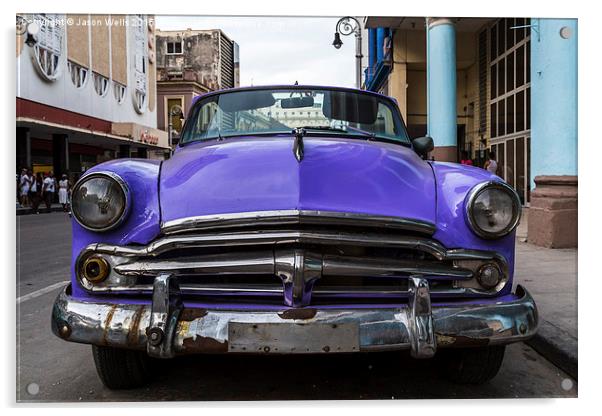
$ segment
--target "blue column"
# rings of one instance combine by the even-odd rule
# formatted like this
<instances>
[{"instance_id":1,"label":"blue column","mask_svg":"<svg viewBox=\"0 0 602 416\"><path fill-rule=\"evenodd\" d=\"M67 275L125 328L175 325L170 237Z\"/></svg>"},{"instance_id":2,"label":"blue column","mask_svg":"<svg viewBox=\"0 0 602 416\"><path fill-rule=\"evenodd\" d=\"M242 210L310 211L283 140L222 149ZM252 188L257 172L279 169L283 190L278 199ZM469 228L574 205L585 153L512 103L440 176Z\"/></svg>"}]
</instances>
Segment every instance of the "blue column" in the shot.
<instances>
[{"instance_id":1,"label":"blue column","mask_svg":"<svg viewBox=\"0 0 602 416\"><path fill-rule=\"evenodd\" d=\"M374 28L370 28L369 31L369 62L370 74L372 74L372 70L375 66L376 60L376 29Z\"/></svg>"},{"instance_id":2,"label":"blue column","mask_svg":"<svg viewBox=\"0 0 602 416\"><path fill-rule=\"evenodd\" d=\"M532 19L531 26L531 187L534 188L534 177L541 175L577 175L577 139L578 135L577 112L577 19Z\"/></svg>"},{"instance_id":3,"label":"blue column","mask_svg":"<svg viewBox=\"0 0 602 416\"><path fill-rule=\"evenodd\" d=\"M385 34L385 28L381 28L379 27L376 31L376 52L377 62L381 62L383 59L383 50Z\"/></svg>"},{"instance_id":4,"label":"blue column","mask_svg":"<svg viewBox=\"0 0 602 416\"><path fill-rule=\"evenodd\" d=\"M448 19L439 18L437 19L429 18L427 30L427 131L434 141L435 147L450 147L449 154L455 154L455 149L450 149L457 146L456 78L456 41L454 24ZM455 160L455 156L451 159Z\"/></svg>"}]
</instances>

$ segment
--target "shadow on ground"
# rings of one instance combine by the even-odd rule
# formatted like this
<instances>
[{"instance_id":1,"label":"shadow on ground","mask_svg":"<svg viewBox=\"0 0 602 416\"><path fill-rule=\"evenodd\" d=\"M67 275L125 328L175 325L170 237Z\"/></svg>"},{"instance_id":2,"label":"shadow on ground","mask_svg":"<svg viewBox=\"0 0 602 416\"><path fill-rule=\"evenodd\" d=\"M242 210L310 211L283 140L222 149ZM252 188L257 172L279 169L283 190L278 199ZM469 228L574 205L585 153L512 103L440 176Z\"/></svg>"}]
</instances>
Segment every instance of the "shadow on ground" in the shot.
<instances>
[{"instance_id":1,"label":"shadow on ground","mask_svg":"<svg viewBox=\"0 0 602 416\"><path fill-rule=\"evenodd\" d=\"M567 377L523 343L509 347L506 356L506 363L496 378L482 386L464 386L451 383L440 376L435 360L415 360L405 353L381 353L346 355L282 356L258 356L228 355L183 357L167 362L163 361L156 367L157 377L148 387L131 391L113 392L103 389L102 400L315 400L392 399L475 398L552 397L575 397L576 386L570 391L565 391L560 384ZM513 367L510 362L519 358L525 365ZM535 376L533 370L544 365L546 371Z\"/></svg>"}]
</instances>

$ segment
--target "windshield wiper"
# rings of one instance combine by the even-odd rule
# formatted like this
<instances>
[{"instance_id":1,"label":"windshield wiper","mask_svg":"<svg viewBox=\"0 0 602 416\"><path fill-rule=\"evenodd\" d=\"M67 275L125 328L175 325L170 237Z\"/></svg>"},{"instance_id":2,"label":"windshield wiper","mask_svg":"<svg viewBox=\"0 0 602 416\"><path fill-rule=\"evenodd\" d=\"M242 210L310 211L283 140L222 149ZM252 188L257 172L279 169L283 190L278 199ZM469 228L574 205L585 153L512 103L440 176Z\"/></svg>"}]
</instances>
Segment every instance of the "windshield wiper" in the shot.
<instances>
[{"instance_id":1,"label":"windshield wiper","mask_svg":"<svg viewBox=\"0 0 602 416\"><path fill-rule=\"evenodd\" d=\"M359 133L364 136L372 139L376 137L375 133L362 130L354 127L346 126L346 128L326 126L303 126L297 128L302 128L308 130L313 130L332 131L344 133L348 133L348 130Z\"/></svg>"},{"instance_id":2,"label":"windshield wiper","mask_svg":"<svg viewBox=\"0 0 602 416\"><path fill-rule=\"evenodd\" d=\"M352 134L352 136L358 136L365 137L369 140L373 140L402 145L406 147L411 147L411 144L402 140L377 135L376 133L370 132L350 126L346 126L346 129L338 127L324 126L304 126L298 128L310 130L332 131L336 132L349 134L348 130L359 133L359 135Z\"/></svg>"}]
</instances>

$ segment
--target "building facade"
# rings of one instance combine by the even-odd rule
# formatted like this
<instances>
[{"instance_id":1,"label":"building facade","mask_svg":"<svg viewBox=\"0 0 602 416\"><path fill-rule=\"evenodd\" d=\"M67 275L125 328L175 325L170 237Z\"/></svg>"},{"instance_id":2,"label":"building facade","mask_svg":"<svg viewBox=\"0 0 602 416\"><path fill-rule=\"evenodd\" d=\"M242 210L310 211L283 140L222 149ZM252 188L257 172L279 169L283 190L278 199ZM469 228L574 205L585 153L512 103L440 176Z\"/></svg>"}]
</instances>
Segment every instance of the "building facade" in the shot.
<instances>
[{"instance_id":1,"label":"building facade","mask_svg":"<svg viewBox=\"0 0 602 416\"><path fill-rule=\"evenodd\" d=\"M481 167L492 152L498 163L497 174L516 189L524 204L533 208L529 223L529 240L541 245L560 247L576 245L577 167L577 22L573 19L368 17L363 20L368 36L369 64L365 71L364 88L392 96L397 100L411 137L430 135L434 139L435 149L430 157L443 161L459 161L465 154Z\"/></svg>"},{"instance_id":2,"label":"building facade","mask_svg":"<svg viewBox=\"0 0 602 416\"><path fill-rule=\"evenodd\" d=\"M97 163L116 157L162 158L167 148L167 134L157 129L156 78L154 40L154 17L141 15L64 15L31 14L20 16L25 25L36 24L39 32L26 43L28 32L17 33L17 79L16 120L17 168L29 168L35 171L53 171L57 174L68 173L76 176Z\"/></svg>"},{"instance_id":3,"label":"building facade","mask_svg":"<svg viewBox=\"0 0 602 416\"><path fill-rule=\"evenodd\" d=\"M156 35L157 65L158 117L157 123L159 128L167 131L171 120L172 132L172 145L176 143L180 134L184 119L192 103L196 97L212 90L231 88L239 86L240 73L239 64L239 46L220 30L196 30L188 29L181 31L165 31L157 30Z\"/></svg>"}]
</instances>

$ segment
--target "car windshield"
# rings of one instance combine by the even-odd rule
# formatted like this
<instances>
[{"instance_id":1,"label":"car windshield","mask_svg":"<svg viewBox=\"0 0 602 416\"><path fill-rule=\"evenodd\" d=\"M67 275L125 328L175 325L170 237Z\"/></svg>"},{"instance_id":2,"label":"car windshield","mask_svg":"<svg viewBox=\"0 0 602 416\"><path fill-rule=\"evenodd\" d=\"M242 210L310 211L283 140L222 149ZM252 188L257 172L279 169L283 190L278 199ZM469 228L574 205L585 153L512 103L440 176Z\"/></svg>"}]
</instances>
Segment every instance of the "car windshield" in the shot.
<instances>
[{"instance_id":1,"label":"car windshield","mask_svg":"<svg viewBox=\"0 0 602 416\"><path fill-rule=\"evenodd\" d=\"M309 134L322 134L392 140L409 145L410 141L397 109L390 100L366 93L345 90L292 88L290 89L258 89L227 92L210 96L199 101L192 110L181 137L181 143L238 136L247 136L285 133L290 134L293 129L301 127Z\"/></svg>"}]
</instances>

